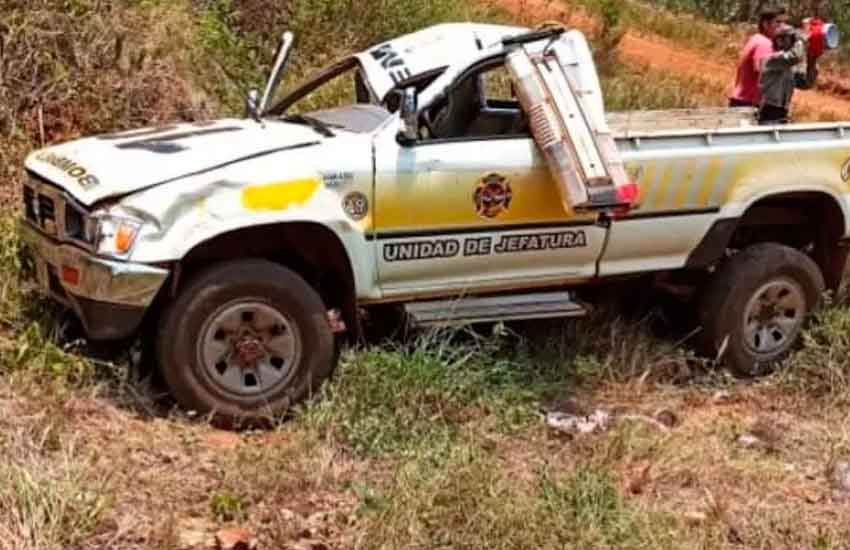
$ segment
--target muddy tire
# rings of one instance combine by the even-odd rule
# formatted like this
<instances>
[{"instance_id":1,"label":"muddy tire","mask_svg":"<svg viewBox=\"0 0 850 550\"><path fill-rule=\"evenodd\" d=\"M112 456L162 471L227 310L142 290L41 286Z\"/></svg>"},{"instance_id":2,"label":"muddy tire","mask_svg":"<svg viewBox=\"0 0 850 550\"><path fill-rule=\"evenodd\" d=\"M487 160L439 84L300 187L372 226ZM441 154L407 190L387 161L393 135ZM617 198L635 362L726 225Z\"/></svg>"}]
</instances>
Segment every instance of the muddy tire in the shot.
<instances>
[{"instance_id":1,"label":"muddy tire","mask_svg":"<svg viewBox=\"0 0 850 550\"><path fill-rule=\"evenodd\" d=\"M311 395L332 372L337 358L334 339L322 299L300 276L285 267L264 260L242 260L217 265L203 270L191 279L165 313L157 340L157 356L164 380L176 401L186 409L227 421L248 421L271 417L285 412Z\"/></svg>"},{"instance_id":2,"label":"muddy tire","mask_svg":"<svg viewBox=\"0 0 850 550\"><path fill-rule=\"evenodd\" d=\"M765 243L751 246L734 256L721 266L710 281L701 301L699 314L704 352L711 357L717 357L737 375L746 377L764 374L793 350L799 339L808 317L820 304L825 285L821 271L809 257L795 249L775 243Z\"/></svg>"}]
</instances>

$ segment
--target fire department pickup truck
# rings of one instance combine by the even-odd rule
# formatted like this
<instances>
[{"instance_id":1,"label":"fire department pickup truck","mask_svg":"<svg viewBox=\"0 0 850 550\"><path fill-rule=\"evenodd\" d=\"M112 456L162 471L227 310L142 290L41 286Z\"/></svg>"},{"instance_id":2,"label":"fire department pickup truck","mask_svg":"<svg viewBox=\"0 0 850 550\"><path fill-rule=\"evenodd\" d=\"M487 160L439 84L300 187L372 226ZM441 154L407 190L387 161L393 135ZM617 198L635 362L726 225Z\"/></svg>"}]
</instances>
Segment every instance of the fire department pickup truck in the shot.
<instances>
[{"instance_id":1,"label":"fire department pickup truck","mask_svg":"<svg viewBox=\"0 0 850 550\"><path fill-rule=\"evenodd\" d=\"M754 374L788 354L824 291L839 287L847 255L850 164L850 127L845 123L758 127L749 112L726 110L606 113L589 47L579 32L449 23L407 35L346 58L274 102L293 39L286 33L265 90L247 95L245 118L180 124L96 136L36 151L28 157L20 233L36 263L40 289L74 310L92 340L121 340L141 335L151 346L166 384L182 407L241 419L283 411L309 396L333 372L341 331L359 339L368 312L395 306L416 326L585 315L601 285L642 274L655 285L692 293L699 315L704 350L741 374ZM532 106L523 71L559 92Z\"/></svg>"}]
</instances>

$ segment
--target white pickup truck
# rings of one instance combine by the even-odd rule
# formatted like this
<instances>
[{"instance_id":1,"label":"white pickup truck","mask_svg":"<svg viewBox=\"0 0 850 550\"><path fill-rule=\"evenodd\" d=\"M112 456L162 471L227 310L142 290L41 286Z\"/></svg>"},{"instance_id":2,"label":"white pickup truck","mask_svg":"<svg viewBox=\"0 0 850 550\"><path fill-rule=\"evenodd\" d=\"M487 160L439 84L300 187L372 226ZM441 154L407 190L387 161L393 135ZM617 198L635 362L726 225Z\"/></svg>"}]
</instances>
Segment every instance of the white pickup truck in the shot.
<instances>
[{"instance_id":1,"label":"white pickup truck","mask_svg":"<svg viewBox=\"0 0 850 550\"><path fill-rule=\"evenodd\" d=\"M339 333L361 337L364 314L392 305L417 325L583 316L591 304L587 290L631 276L648 275L646 283L690 291L698 308L705 350L742 374L754 374L790 351L825 289L836 289L842 279L850 233L850 127L845 123L761 127L751 124L752 113L713 111L606 114L590 51L581 33L473 24L448 24L407 35L345 58L273 104L293 39L286 34L264 94L249 94L246 118L182 124L91 137L37 151L28 157L20 235L34 256L41 289L74 310L93 340L119 340L143 334L173 395L185 408L232 418L248 418L286 410L315 391L336 365ZM623 203L617 193L581 206L566 201L516 95L505 60L520 47L529 57L544 61L554 43L561 44L564 69L581 97L581 115L601 129L608 123L621 165L640 192ZM552 104L567 129L574 114ZM314 109L331 99L335 107Z\"/></svg>"}]
</instances>

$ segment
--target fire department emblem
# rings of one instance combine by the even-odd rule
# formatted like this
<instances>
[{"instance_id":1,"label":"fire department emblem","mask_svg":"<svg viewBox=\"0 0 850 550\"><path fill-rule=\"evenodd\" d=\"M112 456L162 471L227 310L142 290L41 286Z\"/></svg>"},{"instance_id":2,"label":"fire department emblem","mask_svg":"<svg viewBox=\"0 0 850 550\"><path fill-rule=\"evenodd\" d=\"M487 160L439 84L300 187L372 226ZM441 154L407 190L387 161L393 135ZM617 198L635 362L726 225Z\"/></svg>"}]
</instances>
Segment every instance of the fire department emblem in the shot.
<instances>
[{"instance_id":1,"label":"fire department emblem","mask_svg":"<svg viewBox=\"0 0 850 550\"><path fill-rule=\"evenodd\" d=\"M363 219L367 216L369 208L368 198L363 193L355 191L348 194L343 198L342 207L347 216L348 216L355 221L359 221Z\"/></svg>"},{"instance_id":2,"label":"fire department emblem","mask_svg":"<svg viewBox=\"0 0 850 550\"><path fill-rule=\"evenodd\" d=\"M477 215L482 217L493 219L509 209L512 198L512 191L509 182L504 176L495 173L491 173L486 175L480 180L475 189L473 197Z\"/></svg>"}]
</instances>

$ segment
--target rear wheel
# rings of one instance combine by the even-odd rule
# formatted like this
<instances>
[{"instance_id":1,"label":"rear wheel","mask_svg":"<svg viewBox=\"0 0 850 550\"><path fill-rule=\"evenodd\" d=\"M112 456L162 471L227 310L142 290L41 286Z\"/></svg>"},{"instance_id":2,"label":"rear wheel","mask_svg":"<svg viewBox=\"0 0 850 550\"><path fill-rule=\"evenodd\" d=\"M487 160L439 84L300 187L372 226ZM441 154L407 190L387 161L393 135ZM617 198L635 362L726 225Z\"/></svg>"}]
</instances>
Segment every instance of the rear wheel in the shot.
<instances>
[{"instance_id":1,"label":"rear wheel","mask_svg":"<svg viewBox=\"0 0 850 550\"><path fill-rule=\"evenodd\" d=\"M332 372L336 359L335 346L325 307L320 297L301 277L287 268L262 260L244 260L214 266L201 272L185 287L166 313L158 338L158 356L164 379L176 400L185 408L227 419L253 419L282 413L309 396Z\"/></svg>"},{"instance_id":2,"label":"rear wheel","mask_svg":"<svg viewBox=\"0 0 850 550\"><path fill-rule=\"evenodd\" d=\"M773 243L765 243L752 246L737 254L721 267L709 283L700 308L700 318L703 329L703 343L707 353L721 356L723 362L739 375L752 376L763 374L779 361L786 357L798 342L808 316L819 305L825 286L821 271L809 257L796 249Z\"/></svg>"}]
</instances>

